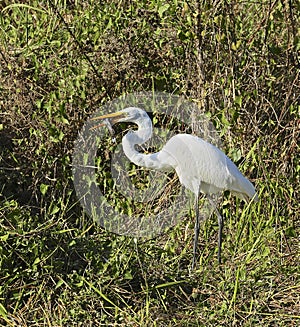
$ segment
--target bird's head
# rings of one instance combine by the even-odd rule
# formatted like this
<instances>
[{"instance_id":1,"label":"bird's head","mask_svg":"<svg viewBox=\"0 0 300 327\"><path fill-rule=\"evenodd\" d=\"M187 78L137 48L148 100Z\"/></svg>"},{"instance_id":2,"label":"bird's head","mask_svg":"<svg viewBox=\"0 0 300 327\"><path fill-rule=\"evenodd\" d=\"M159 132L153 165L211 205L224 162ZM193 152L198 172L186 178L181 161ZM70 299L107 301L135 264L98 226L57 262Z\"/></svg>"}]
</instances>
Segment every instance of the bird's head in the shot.
<instances>
[{"instance_id":1,"label":"bird's head","mask_svg":"<svg viewBox=\"0 0 300 327\"><path fill-rule=\"evenodd\" d=\"M141 120L149 118L147 114L144 110L134 107L129 107L120 111L92 118L90 119L93 120L106 120L106 122L108 121L107 120L113 125L119 122L132 122L136 123ZM91 128L92 129L94 129L104 125L107 125L107 123L101 123L101 124L98 125Z\"/></svg>"}]
</instances>

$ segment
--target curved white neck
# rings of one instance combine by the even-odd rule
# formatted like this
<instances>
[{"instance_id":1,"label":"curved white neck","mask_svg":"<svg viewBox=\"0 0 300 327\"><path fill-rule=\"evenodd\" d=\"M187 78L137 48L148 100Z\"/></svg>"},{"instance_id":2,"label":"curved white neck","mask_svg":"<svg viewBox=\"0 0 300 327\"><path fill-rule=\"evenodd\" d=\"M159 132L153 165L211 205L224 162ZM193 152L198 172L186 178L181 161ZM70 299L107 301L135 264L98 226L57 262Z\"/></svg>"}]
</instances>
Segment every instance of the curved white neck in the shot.
<instances>
[{"instance_id":1,"label":"curved white neck","mask_svg":"<svg viewBox=\"0 0 300 327\"><path fill-rule=\"evenodd\" d=\"M169 168L169 165L166 166L161 160L158 160L159 152L151 154L144 154L137 151L135 147L136 146L144 143L151 138L152 134L152 123L149 117L147 119L145 118L138 120L134 122L138 125L138 130L134 131L130 131L123 137L122 142L123 149L125 154L131 162L139 166L142 166L147 168L156 169L160 170L165 168Z\"/></svg>"}]
</instances>

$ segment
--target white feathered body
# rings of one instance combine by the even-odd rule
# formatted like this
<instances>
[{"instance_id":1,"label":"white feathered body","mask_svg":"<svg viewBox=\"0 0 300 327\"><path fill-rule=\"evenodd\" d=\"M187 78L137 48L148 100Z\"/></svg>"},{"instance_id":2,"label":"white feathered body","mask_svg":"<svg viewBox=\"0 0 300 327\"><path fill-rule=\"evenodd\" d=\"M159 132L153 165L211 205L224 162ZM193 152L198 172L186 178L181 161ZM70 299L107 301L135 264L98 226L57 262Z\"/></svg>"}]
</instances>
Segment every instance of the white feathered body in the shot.
<instances>
[{"instance_id":1,"label":"white feathered body","mask_svg":"<svg viewBox=\"0 0 300 327\"><path fill-rule=\"evenodd\" d=\"M136 150L135 145L144 143L152 136L152 123L148 115L143 110L136 108L129 108L122 111L131 114L134 112L135 121L129 117L126 121L134 121L139 127L137 131L130 131L123 137L122 142L123 148L126 155L132 162L140 166L158 170L168 170L175 169L181 183L183 185L197 195L201 192L205 194L213 194L220 191L229 190L235 195L246 201L252 198L256 201L257 197L255 189L252 183L246 178L242 174L237 167L223 152L213 145L196 136L188 134L179 134L172 137L159 152L151 154L146 154L140 153Z\"/></svg>"},{"instance_id":2,"label":"white feathered body","mask_svg":"<svg viewBox=\"0 0 300 327\"><path fill-rule=\"evenodd\" d=\"M181 183L187 188L197 195L199 190L206 194L213 194L221 191L228 190L243 200L247 201L255 195L255 189L251 182L246 178L242 174L237 167L223 152L213 145L196 136L185 134L178 134L170 139L163 148L157 155L158 161L167 162L175 169Z\"/></svg>"}]
</instances>

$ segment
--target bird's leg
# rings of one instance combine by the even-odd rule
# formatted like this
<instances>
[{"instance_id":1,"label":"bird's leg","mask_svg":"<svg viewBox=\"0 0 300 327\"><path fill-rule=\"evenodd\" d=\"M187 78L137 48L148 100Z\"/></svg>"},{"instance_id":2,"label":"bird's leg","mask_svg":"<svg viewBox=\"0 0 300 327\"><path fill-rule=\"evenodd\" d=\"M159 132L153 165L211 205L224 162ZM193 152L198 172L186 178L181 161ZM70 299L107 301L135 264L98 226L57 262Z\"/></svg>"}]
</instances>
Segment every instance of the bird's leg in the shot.
<instances>
[{"instance_id":1,"label":"bird's leg","mask_svg":"<svg viewBox=\"0 0 300 327\"><path fill-rule=\"evenodd\" d=\"M198 242L199 232L200 227L199 220L199 191L198 194L195 194L195 213L196 217L194 229L194 238L193 253L192 270L194 269L196 261L197 246Z\"/></svg>"},{"instance_id":2,"label":"bird's leg","mask_svg":"<svg viewBox=\"0 0 300 327\"><path fill-rule=\"evenodd\" d=\"M212 198L208 195L206 195L210 203L214 209L217 215L218 219L219 230L218 235L218 263L221 264L221 252L222 242L222 238L223 222L224 222L223 218L217 209L217 208Z\"/></svg>"}]
</instances>

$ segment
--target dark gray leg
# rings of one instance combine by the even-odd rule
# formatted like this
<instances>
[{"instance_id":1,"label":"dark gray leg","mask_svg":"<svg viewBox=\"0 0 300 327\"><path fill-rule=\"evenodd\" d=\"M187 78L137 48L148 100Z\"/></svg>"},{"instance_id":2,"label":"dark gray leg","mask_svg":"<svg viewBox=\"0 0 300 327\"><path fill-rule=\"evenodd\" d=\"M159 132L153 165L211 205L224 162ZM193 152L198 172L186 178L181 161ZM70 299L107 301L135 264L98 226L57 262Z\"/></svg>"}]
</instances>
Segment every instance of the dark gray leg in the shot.
<instances>
[{"instance_id":1,"label":"dark gray leg","mask_svg":"<svg viewBox=\"0 0 300 327\"><path fill-rule=\"evenodd\" d=\"M195 197L195 213L196 217L194 231L194 238L193 253L192 270L194 269L196 262L197 247L199 234L200 225L199 216L199 191L197 196L196 194Z\"/></svg>"},{"instance_id":2,"label":"dark gray leg","mask_svg":"<svg viewBox=\"0 0 300 327\"><path fill-rule=\"evenodd\" d=\"M214 209L217 215L218 219L219 230L218 235L218 263L221 264L221 257L222 239L222 235L223 225L224 221L223 218L217 209L215 204L212 198L208 195L206 195L210 203Z\"/></svg>"}]
</instances>

